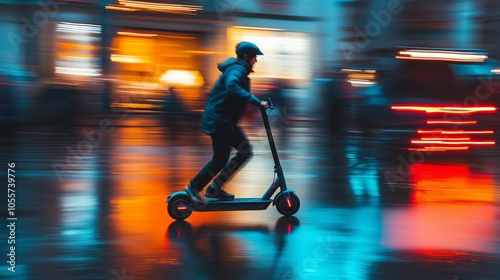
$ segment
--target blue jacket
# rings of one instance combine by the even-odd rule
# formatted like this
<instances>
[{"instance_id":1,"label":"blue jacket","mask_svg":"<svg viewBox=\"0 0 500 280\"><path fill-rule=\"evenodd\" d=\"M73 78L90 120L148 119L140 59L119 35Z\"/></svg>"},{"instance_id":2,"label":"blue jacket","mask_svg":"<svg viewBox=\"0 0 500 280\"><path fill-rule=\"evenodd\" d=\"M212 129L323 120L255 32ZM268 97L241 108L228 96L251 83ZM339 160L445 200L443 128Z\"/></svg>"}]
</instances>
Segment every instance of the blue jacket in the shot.
<instances>
[{"instance_id":1,"label":"blue jacket","mask_svg":"<svg viewBox=\"0 0 500 280\"><path fill-rule=\"evenodd\" d=\"M246 61L235 58L230 58L217 66L222 73L216 82L208 98L202 118L202 129L204 133L216 137L223 137L229 135L237 125L239 120L245 112L248 103L260 106L260 99L250 93L250 80L247 75L252 71L251 67Z\"/></svg>"}]
</instances>

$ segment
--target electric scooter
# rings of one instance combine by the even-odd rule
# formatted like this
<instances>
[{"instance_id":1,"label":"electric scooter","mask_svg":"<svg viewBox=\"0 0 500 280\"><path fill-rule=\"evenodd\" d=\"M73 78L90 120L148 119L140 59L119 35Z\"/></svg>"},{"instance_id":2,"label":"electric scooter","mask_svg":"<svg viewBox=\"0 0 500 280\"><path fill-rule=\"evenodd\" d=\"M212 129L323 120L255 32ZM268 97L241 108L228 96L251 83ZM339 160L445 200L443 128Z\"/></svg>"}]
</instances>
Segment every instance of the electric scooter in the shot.
<instances>
[{"instance_id":1,"label":"electric scooter","mask_svg":"<svg viewBox=\"0 0 500 280\"><path fill-rule=\"evenodd\" d=\"M204 198L204 203L194 203L185 191L179 191L169 195L166 202L169 215L174 219L180 221L186 219L194 212L223 211L252 210L265 210L272 203L276 208L279 213L285 216L289 216L293 215L299 210L300 204L300 200L294 191L288 189L282 167L280 161L269 122L268 114L266 109L261 107L260 109L270 147L275 164L274 171L276 176L274 180L262 197L258 198L237 198L227 201L214 198ZM268 108L272 111L274 107L269 98L268 101ZM273 199L272 197L279 188L279 191Z\"/></svg>"}]
</instances>

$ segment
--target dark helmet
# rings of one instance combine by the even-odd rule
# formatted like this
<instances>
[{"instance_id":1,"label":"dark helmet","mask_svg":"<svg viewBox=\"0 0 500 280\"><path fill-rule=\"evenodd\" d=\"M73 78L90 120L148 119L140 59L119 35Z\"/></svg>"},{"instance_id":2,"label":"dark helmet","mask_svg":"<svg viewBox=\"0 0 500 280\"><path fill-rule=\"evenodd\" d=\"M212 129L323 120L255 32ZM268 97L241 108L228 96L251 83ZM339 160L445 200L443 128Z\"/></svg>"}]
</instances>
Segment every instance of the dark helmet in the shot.
<instances>
[{"instance_id":1,"label":"dark helmet","mask_svg":"<svg viewBox=\"0 0 500 280\"><path fill-rule=\"evenodd\" d=\"M236 47L236 53L238 57L242 57L245 54L252 55L250 56L257 55L263 55L262 51L253 43L244 41L239 43L238 43Z\"/></svg>"}]
</instances>

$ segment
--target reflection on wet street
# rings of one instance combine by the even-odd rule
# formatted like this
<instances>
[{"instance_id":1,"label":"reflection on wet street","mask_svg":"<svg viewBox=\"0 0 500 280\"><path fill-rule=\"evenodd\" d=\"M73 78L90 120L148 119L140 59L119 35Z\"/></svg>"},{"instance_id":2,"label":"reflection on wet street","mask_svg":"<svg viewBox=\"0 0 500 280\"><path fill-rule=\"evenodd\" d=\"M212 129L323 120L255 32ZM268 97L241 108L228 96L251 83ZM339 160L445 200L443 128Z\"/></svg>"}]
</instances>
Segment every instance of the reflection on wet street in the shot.
<instances>
[{"instance_id":1,"label":"reflection on wet street","mask_svg":"<svg viewBox=\"0 0 500 280\"><path fill-rule=\"evenodd\" d=\"M16 183L15 274L9 271L9 232L4 228L1 232L0 279L357 279L441 279L500 279L500 240L498 150L487 152L416 154L393 148L393 144L380 136L332 135L313 122L297 121L275 130L276 142L289 187L301 198L301 208L294 217L282 217L272 205L264 211L194 212L186 221L176 222L167 214L165 201L168 195L183 188L188 181L211 158L210 139L203 135L196 120L185 119L167 127L152 116L131 115L122 120L113 119L104 130L98 121L68 129L24 127L12 138L2 138L2 155L6 155L5 160L16 164ZM254 147L255 157L229 184L227 189L238 197L261 197L274 178L273 163L265 133L260 123L246 120L243 125ZM6 202L8 193L2 192L1 199ZM2 201L2 214L7 207Z\"/></svg>"}]
</instances>

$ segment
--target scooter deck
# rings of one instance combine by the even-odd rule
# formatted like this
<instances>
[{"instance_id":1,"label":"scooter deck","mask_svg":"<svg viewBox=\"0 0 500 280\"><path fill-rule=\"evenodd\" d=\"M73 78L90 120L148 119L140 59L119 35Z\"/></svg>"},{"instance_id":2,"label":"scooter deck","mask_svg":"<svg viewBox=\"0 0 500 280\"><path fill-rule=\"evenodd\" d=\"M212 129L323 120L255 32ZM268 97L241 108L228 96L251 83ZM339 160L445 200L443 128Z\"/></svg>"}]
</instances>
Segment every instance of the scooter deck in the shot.
<instances>
[{"instance_id":1,"label":"scooter deck","mask_svg":"<svg viewBox=\"0 0 500 280\"><path fill-rule=\"evenodd\" d=\"M204 205L195 206L193 210L196 211L226 211L249 210L266 210L273 200L264 200L260 198L236 198L233 200L226 201L213 198L205 198L204 201L208 202Z\"/></svg>"}]
</instances>

